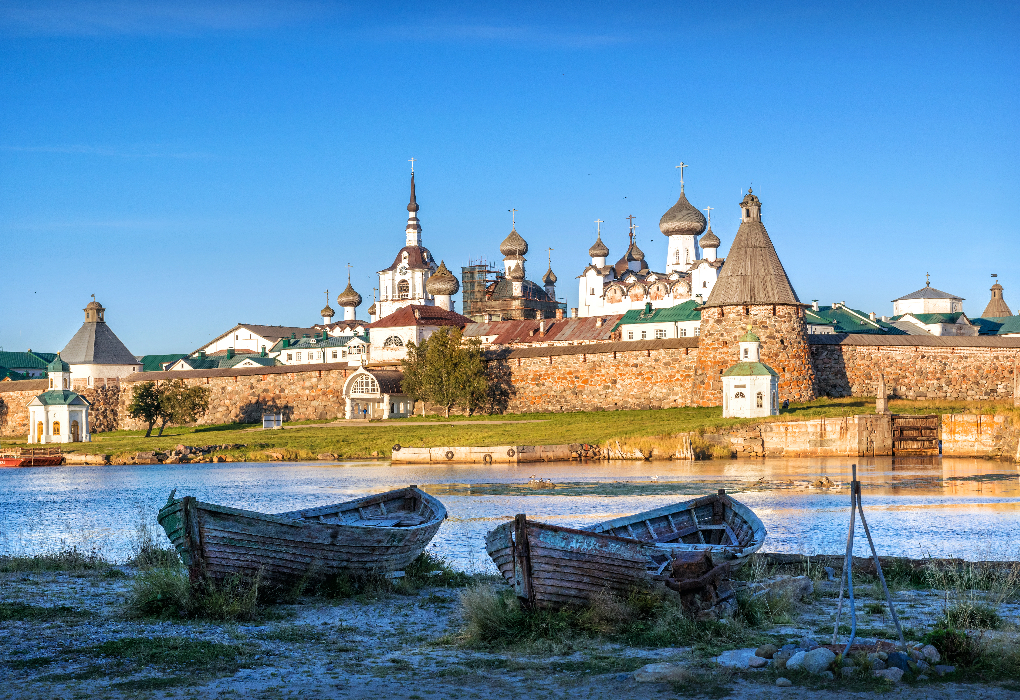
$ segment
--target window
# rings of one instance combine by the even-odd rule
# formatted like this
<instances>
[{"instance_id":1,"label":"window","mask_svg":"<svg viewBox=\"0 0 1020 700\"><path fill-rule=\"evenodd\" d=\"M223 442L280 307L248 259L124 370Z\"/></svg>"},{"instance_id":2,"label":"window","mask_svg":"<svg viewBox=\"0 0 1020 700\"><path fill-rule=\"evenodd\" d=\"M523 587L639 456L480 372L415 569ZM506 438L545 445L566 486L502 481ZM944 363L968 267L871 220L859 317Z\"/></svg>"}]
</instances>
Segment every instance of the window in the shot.
<instances>
[{"instance_id":1,"label":"window","mask_svg":"<svg viewBox=\"0 0 1020 700\"><path fill-rule=\"evenodd\" d=\"M737 399L745 399L745 394L741 391L739 391L735 393L734 398Z\"/></svg>"},{"instance_id":2,"label":"window","mask_svg":"<svg viewBox=\"0 0 1020 700\"><path fill-rule=\"evenodd\" d=\"M57 436L61 435L60 430L61 426L59 421L53 421L52 435Z\"/></svg>"},{"instance_id":3,"label":"window","mask_svg":"<svg viewBox=\"0 0 1020 700\"><path fill-rule=\"evenodd\" d=\"M286 355L286 359L289 360L293 360L293 356L292 353L287 353Z\"/></svg>"},{"instance_id":4,"label":"window","mask_svg":"<svg viewBox=\"0 0 1020 700\"><path fill-rule=\"evenodd\" d=\"M302 358L302 354L301 352L297 352L296 355L296 360L300 361Z\"/></svg>"},{"instance_id":5,"label":"window","mask_svg":"<svg viewBox=\"0 0 1020 700\"><path fill-rule=\"evenodd\" d=\"M641 331L641 339L646 339L647 337L647 331Z\"/></svg>"},{"instance_id":6,"label":"window","mask_svg":"<svg viewBox=\"0 0 1020 700\"><path fill-rule=\"evenodd\" d=\"M399 336L394 335L388 337L384 342L384 347L402 347L404 344L402 340Z\"/></svg>"},{"instance_id":7,"label":"window","mask_svg":"<svg viewBox=\"0 0 1020 700\"><path fill-rule=\"evenodd\" d=\"M590 294L593 295L595 294L595 289L593 288L590 289Z\"/></svg>"},{"instance_id":8,"label":"window","mask_svg":"<svg viewBox=\"0 0 1020 700\"><path fill-rule=\"evenodd\" d=\"M749 350L746 348L744 348L743 351L743 356L744 358L748 358L749 354Z\"/></svg>"},{"instance_id":9,"label":"window","mask_svg":"<svg viewBox=\"0 0 1020 700\"><path fill-rule=\"evenodd\" d=\"M696 327L694 333L695 336L699 336L700 334L700 326L698 327Z\"/></svg>"},{"instance_id":10,"label":"window","mask_svg":"<svg viewBox=\"0 0 1020 700\"><path fill-rule=\"evenodd\" d=\"M707 281L703 281L703 288L707 288Z\"/></svg>"},{"instance_id":11,"label":"window","mask_svg":"<svg viewBox=\"0 0 1020 700\"><path fill-rule=\"evenodd\" d=\"M657 339L666 338L666 331L663 329L657 329L655 332L655 336Z\"/></svg>"},{"instance_id":12,"label":"window","mask_svg":"<svg viewBox=\"0 0 1020 700\"><path fill-rule=\"evenodd\" d=\"M632 331L628 331L628 340L633 340L634 338L634 332Z\"/></svg>"},{"instance_id":13,"label":"window","mask_svg":"<svg viewBox=\"0 0 1020 700\"><path fill-rule=\"evenodd\" d=\"M759 391L756 396L756 407L758 408L762 408L763 406L763 393Z\"/></svg>"},{"instance_id":14,"label":"window","mask_svg":"<svg viewBox=\"0 0 1020 700\"><path fill-rule=\"evenodd\" d=\"M332 352L332 359L337 359L338 357L338 351L334 349Z\"/></svg>"},{"instance_id":15,"label":"window","mask_svg":"<svg viewBox=\"0 0 1020 700\"><path fill-rule=\"evenodd\" d=\"M679 331L680 337L686 337L687 335L687 329L685 328L680 328Z\"/></svg>"},{"instance_id":16,"label":"window","mask_svg":"<svg viewBox=\"0 0 1020 700\"><path fill-rule=\"evenodd\" d=\"M374 377L368 374L362 374L357 377L352 387L352 394L377 394L380 392L378 383Z\"/></svg>"},{"instance_id":17,"label":"window","mask_svg":"<svg viewBox=\"0 0 1020 700\"><path fill-rule=\"evenodd\" d=\"M398 298L403 299L409 298L410 292L410 288L409 283L405 280L401 280L397 286L397 292Z\"/></svg>"}]
</instances>

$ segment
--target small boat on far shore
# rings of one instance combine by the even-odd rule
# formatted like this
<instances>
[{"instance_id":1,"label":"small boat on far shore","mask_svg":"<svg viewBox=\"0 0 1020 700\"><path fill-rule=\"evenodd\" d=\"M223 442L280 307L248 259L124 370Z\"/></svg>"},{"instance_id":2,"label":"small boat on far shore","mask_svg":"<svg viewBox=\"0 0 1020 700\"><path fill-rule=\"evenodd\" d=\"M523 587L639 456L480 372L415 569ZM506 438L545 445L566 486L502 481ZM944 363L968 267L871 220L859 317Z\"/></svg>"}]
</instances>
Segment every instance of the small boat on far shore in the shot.
<instances>
[{"instance_id":1,"label":"small boat on far shore","mask_svg":"<svg viewBox=\"0 0 1020 700\"><path fill-rule=\"evenodd\" d=\"M487 553L520 599L535 607L556 607L589 604L596 596L608 593L624 597L633 588L655 580L667 582L679 568L676 563L707 555L714 569L711 578L738 567L764 544L766 530L758 517L748 508L721 491L715 494L604 522L582 529L573 529L530 520L523 514L489 532L486 538ZM670 588L681 592L684 585L674 581Z\"/></svg>"},{"instance_id":2,"label":"small boat on far shore","mask_svg":"<svg viewBox=\"0 0 1020 700\"><path fill-rule=\"evenodd\" d=\"M221 580L237 574L250 576L261 575L265 582L276 584L303 577L319 578L340 573L389 573L401 571L423 552L448 515L441 501L412 486L341 503L274 514L269 514L201 502L192 497L174 498L174 492L156 517L187 566L193 581L206 578Z\"/></svg>"},{"instance_id":3,"label":"small boat on far shore","mask_svg":"<svg viewBox=\"0 0 1020 700\"><path fill-rule=\"evenodd\" d=\"M0 448L0 467L58 466L62 464L64 459L62 451L57 447L51 448Z\"/></svg>"}]
</instances>

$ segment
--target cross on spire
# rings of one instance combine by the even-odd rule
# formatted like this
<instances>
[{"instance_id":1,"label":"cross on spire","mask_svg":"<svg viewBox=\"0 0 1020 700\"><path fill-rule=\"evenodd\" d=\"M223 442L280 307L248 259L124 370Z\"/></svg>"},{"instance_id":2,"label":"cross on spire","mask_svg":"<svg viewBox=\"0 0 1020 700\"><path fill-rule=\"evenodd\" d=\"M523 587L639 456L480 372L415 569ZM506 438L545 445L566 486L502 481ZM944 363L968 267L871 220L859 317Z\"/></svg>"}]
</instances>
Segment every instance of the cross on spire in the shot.
<instances>
[{"instance_id":1,"label":"cross on spire","mask_svg":"<svg viewBox=\"0 0 1020 700\"><path fill-rule=\"evenodd\" d=\"M351 279L351 272L352 264L348 263L347 262L348 272L348 279L350 285Z\"/></svg>"},{"instance_id":2,"label":"cross on spire","mask_svg":"<svg viewBox=\"0 0 1020 700\"><path fill-rule=\"evenodd\" d=\"M508 211L513 214L512 215L512 223L514 229L515 227L515 216L517 209L513 208L509 210Z\"/></svg>"},{"instance_id":3,"label":"cross on spire","mask_svg":"<svg viewBox=\"0 0 1020 700\"><path fill-rule=\"evenodd\" d=\"M329 301L329 290L327 289L325 293L326 295L326 303L328 307Z\"/></svg>"},{"instance_id":4,"label":"cross on spire","mask_svg":"<svg viewBox=\"0 0 1020 700\"><path fill-rule=\"evenodd\" d=\"M681 161L680 165L674 167L680 170L681 187L681 191L684 192L684 176L683 172L684 168L689 167L690 166L686 164Z\"/></svg>"},{"instance_id":5,"label":"cross on spire","mask_svg":"<svg viewBox=\"0 0 1020 700\"><path fill-rule=\"evenodd\" d=\"M926 287L930 287L930 273L926 273Z\"/></svg>"},{"instance_id":6,"label":"cross on spire","mask_svg":"<svg viewBox=\"0 0 1020 700\"><path fill-rule=\"evenodd\" d=\"M707 213L708 215L707 220L708 218L708 225L710 228L710 220L711 216L710 212L714 208L709 206L704 209Z\"/></svg>"},{"instance_id":7,"label":"cross on spire","mask_svg":"<svg viewBox=\"0 0 1020 700\"><path fill-rule=\"evenodd\" d=\"M598 235L600 238L600 224L604 222L603 220L595 220L596 225L597 223L597 229Z\"/></svg>"},{"instance_id":8,"label":"cross on spire","mask_svg":"<svg viewBox=\"0 0 1020 700\"><path fill-rule=\"evenodd\" d=\"M551 253L553 250L554 249L550 247L548 250L549 267L551 270Z\"/></svg>"},{"instance_id":9,"label":"cross on spire","mask_svg":"<svg viewBox=\"0 0 1020 700\"><path fill-rule=\"evenodd\" d=\"M414 162L416 159L412 157L412 158L408 159L411 164L411 172L413 175L414 171Z\"/></svg>"},{"instance_id":10,"label":"cross on spire","mask_svg":"<svg viewBox=\"0 0 1020 700\"><path fill-rule=\"evenodd\" d=\"M636 227L633 223L634 217L633 215L629 215L629 216L625 218L629 220L630 225L630 229L632 230Z\"/></svg>"}]
</instances>

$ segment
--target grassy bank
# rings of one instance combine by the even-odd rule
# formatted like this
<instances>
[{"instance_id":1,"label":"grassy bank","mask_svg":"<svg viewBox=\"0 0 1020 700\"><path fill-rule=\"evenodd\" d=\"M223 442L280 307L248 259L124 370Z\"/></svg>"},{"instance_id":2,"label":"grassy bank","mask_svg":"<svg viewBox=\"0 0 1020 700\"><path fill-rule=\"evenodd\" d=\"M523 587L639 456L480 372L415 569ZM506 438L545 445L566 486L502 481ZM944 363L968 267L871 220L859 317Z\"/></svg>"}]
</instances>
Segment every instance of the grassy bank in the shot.
<instances>
[{"instance_id":1,"label":"grassy bank","mask_svg":"<svg viewBox=\"0 0 1020 700\"><path fill-rule=\"evenodd\" d=\"M328 453L344 459L387 458L394 443L409 447L587 443L601 445L617 440L638 445L680 433L725 431L731 427L763 420L722 419L720 407L688 407L657 410L613 411L440 417L434 416L396 419L370 424L317 426L306 423L288 423L286 430L262 430L246 423L168 428L162 437L144 438L144 431L117 431L93 435L93 442L74 445L75 451L118 456L147 451L169 451L179 444L194 446L229 446L216 452L237 461L311 460ZM768 421L784 421L874 413L874 400L866 398L824 399L792 405ZM1006 402L895 401L891 401L891 410L898 413L1011 413L1020 419L1020 411ZM708 444L702 444L698 456L719 457Z\"/></svg>"}]
</instances>

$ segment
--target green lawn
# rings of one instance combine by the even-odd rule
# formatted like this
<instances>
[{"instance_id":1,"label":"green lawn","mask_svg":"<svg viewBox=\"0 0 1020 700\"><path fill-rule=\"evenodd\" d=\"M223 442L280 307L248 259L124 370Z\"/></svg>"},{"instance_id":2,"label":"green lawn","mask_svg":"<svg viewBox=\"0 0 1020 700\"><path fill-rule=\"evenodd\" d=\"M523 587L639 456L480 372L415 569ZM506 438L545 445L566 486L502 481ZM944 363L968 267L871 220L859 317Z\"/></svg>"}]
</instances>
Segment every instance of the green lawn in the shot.
<instances>
[{"instance_id":1,"label":"green lawn","mask_svg":"<svg viewBox=\"0 0 1020 700\"><path fill-rule=\"evenodd\" d=\"M389 420L367 425L342 425L335 427L301 427L303 422L286 424L294 427L283 430L263 430L240 424L166 428L163 437L143 438L144 431L118 431L93 435L93 442L75 445L76 451L116 455L147 451L164 451L182 443L191 446L233 444L245 446L223 452L233 457L263 460L267 451L282 453L286 459L313 459L317 454L329 452L345 458L388 457L395 442L408 447L516 445L580 443L605 444L608 440L666 435L703 429L711 432L730 426L763 420L722 419L720 407L703 408L691 407L658 410L604 411L569 413L547 413L493 416L415 417ZM874 413L874 400L868 398L826 399L793 405L779 416L767 420L795 420ZM892 401L892 411L900 413L942 413L1006 409L988 402L922 402ZM482 421L509 421L505 424L485 425Z\"/></svg>"}]
</instances>

